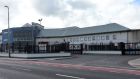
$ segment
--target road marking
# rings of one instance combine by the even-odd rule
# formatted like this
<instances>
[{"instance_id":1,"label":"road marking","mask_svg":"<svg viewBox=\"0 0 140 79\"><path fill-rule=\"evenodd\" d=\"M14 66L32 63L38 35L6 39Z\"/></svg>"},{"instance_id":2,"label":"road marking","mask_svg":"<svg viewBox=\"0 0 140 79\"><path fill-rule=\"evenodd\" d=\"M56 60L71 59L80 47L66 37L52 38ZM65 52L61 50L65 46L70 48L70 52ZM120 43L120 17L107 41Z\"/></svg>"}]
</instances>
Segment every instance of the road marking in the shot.
<instances>
[{"instance_id":1,"label":"road marking","mask_svg":"<svg viewBox=\"0 0 140 79\"><path fill-rule=\"evenodd\" d=\"M84 78L83 78L72 76L60 74L55 74L58 76L70 78L77 79L86 79Z\"/></svg>"}]
</instances>

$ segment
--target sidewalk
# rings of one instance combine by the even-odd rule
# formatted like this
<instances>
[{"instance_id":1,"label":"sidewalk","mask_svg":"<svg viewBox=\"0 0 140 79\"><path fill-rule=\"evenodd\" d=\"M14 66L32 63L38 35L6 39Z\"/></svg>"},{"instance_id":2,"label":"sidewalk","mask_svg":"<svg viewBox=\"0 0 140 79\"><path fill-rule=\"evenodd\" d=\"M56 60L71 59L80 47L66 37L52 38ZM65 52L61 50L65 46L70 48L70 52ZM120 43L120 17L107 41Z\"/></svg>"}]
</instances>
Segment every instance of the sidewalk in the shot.
<instances>
[{"instance_id":1,"label":"sidewalk","mask_svg":"<svg viewBox=\"0 0 140 79\"><path fill-rule=\"evenodd\" d=\"M8 60L19 61L17 60L21 61L34 60L38 60L36 59L32 59L20 58L12 58L4 57L0 57L0 60Z\"/></svg>"},{"instance_id":2,"label":"sidewalk","mask_svg":"<svg viewBox=\"0 0 140 79\"><path fill-rule=\"evenodd\" d=\"M139 58L137 59L136 59L128 61L128 64L132 66L140 69L140 58Z\"/></svg>"},{"instance_id":3,"label":"sidewalk","mask_svg":"<svg viewBox=\"0 0 140 79\"><path fill-rule=\"evenodd\" d=\"M12 58L4 57L0 57L0 60L7 60L20 61L33 61L46 60L59 60L66 59L75 58L75 56L70 56L72 57L56 57L44 58L18 58L10 57Z\"/></svg>"}]
</instances>

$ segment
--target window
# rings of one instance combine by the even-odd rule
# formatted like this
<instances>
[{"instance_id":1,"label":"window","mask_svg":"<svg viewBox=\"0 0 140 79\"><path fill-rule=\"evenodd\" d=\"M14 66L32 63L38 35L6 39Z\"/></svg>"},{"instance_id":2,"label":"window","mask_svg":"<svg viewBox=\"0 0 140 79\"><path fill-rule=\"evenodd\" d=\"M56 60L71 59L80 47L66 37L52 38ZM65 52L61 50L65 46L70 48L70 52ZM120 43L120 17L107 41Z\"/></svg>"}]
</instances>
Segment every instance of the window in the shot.
<instances>
[{"instance_id":1,"label":"window","mask_svg":"<svg viewBox=\"0 0 140 79\"><path fill-rule=\"evenodd\" d=\"M87 37L84 37L84 41L87 41Z\"/></svg>"},{"instance_id":2,"label":"window","mask_svg":"<svg viewBox=\"0 0 140 79\"><path fill-rule=\"evenodd\" d=\"M109 35L106 35L106 40L109 40Z\"/></svg>"},{"instance_id":3,"label":"window","mask_svg":"<svg viewBox=\"0 0 140 79\"><path fill-rule=\"evenodd\" d=\"M69 41L72 42L72 38L69 38Z\"/></svg>"},{"instance_id":4,"label":"window","mask_svg":"<svg viewBox=\"0 0 140 79\"><path fill-rule=\"evenodd\" d=\"M78 38L77 36L76 41L79 42L79 37Z\"/></svg>"},{"instance_id":5,"label":"window","mask_svg":"<svg viewBox=\"0 0 140 79\"><path fill-rule=\"evenodd\" d=\"M115 34L114 36L113 34L113 40L116 40L117 39Z\"/></svg>"},{"instance_id":6,"label":"window","mask_svg":"<svg viewBox=\"0 0 140 79\"><path fill-rule=\"evenodd\" d=\"M91 37L89 35L88 37L88 41L91 41Z\"/></svg>"},{"instance_id":7,"label":"window","mask_svg":"<svg viewBox=\"0 0 140 79\"><path fill-rule=\"evenodd\" d=\"M81 42L85 40L83 39L85 38L81 37L79 38L79 42Z\"/></svg>"},{"instance_id":8,"label":"window","mask_svg":"<svg viewBox=\"0 0 140 79\"><path fill-rule=\"evenodd\" d=\"M4 34L7 34L9 32L4 32Z\"/></svg>"},{"instance_id":9,"label":"window","mask_svg":"<svg viewBox=\"0 0 140 79\"><path fill-rule=\"evenodd\" d=\"M101 40L105 40L105 36L101 36Z\"/></svg>"},{"instance_id":10,"label":"window","mask_svg":"<svg viewBox=\"0 0 140 79\"><path fill-rule=\"evenodd\" d=\"M96 36L96 40L100 40L100 36Z\"/></svg>"},{"instance_id":11,"label":"window","mask_svg":"<svg viewBox=\"0 0 140 79\"><path fill-rule=\"evenodd\" d=\"M92 36L92 40L95 40L95 36Z\"/></svg>"},{"instance_id":12,"label":"window","mask_svg":"<svg viewBox=\"0 0 140 79\"><path fill-rule=\"evenodd\" d=\"M73 42L76 42L76 38L73 38Z\"/></svg>"}]
</instances>

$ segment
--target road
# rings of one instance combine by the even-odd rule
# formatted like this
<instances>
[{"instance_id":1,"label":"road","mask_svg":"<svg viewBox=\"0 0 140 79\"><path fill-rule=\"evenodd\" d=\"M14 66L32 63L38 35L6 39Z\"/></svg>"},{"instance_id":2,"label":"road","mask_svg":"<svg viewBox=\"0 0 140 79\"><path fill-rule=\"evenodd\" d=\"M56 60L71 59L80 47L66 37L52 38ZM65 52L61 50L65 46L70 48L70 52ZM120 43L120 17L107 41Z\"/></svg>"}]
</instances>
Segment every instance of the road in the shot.
<instances>
[{"instance_id":1,"label":"road","mask_svg":"<svg viewBox=\"0 0 140 79\"><path fill-rule=\"evenodd\" d=\"M126 56L118 55L75 55L71 58L58 58L50 60L46 59L39 59L36 61L46 61L54 63L58 63L69 64L77 64L89 66L99 66L108 67L112 67L127 68L125 67L129 68L131 67L128 63L128 61L139 58L140 56L138 55L124 55Z\"/></svg>"},{"instance_id":2,"label":"road","mask_svg":"<svg viewBox=\"0 0 140 79\"><path fill-rule=\"evenodd\" d=\"M40 61L22 60L7 60L1 59L0 62L0 79L139 79L140 77L140 70L133 70L125 68L113 68L107 67L91 66L87 66L75 64L68 64L56 63Z\"/></svg>"}]
</instances>

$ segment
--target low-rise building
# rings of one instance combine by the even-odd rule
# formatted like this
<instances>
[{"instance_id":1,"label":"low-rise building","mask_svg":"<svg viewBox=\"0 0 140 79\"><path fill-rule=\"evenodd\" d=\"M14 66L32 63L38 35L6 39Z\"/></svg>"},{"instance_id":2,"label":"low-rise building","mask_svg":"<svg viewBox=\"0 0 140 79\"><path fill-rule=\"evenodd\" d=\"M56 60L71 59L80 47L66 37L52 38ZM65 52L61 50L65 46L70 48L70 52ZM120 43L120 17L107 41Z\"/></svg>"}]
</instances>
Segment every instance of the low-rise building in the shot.
<instances>
[{"instance_id":1,"label":"low-rise building","mask_svg":"<svg viewBox=\"0 0 140 79\"><path fill-rule=\"evenodd\" d=\"M140 42L140 30L133 30L123 26L115 23L111 23L111 24L102 25L98 26L87 27L83 28L75 27L77 26L73 27L62 28L54 29L45 29L41 30L36 39L36 44L40 44L40 42L47 42L51 44L66 42L69 42L71 44L94 44L107 43L105 44L113 43L117 43L122 42L126 43L135 42Z\"/></svg>"},{"instance_id":2,"label":"low-rise building","mask_svg":"<svg viewBox=\"0 0 140 79\"><path fill-rule=\"evenodd\" d=\"M135 29L130 29L119 24L113 23L108 24L104 25L95 26L80 28L76 26L72 27L61 28L55 29L44 29L44 27L39 24L35 23L29 24L28 23L20 27L14 28L10 28L10 38L9 43L10 41L10 46L14 46L14 48L23 46L23 49L25 49L26 45L31 45L29 46L37 45L37 51L40 50L47 50L47 46L49 43L49 45L56 44L64 43L71 44L81 44L90 45L107 44L112 44L112 42L115 46L119 44L118 43L122 42L127 43L140 42L140 31L139 29L133 30ZM8 29L6 29L2 31L2 43L5 50L7 48L8 40ZM48 48L48 49L52 49L50 48L52 47ZM28 47L27 49L29 49ZM54 48L55 50L55 47Z\"/></svg>"},{"instance_id":3,"label":"low-rise building","mask_svg":"<svg viewBox=\"0 0 140 79\"><path fill-rule=\"evenodd\" d=\"M0 46L2 43L2 33L0 33Z\"/></svg>"}]
</instances>

